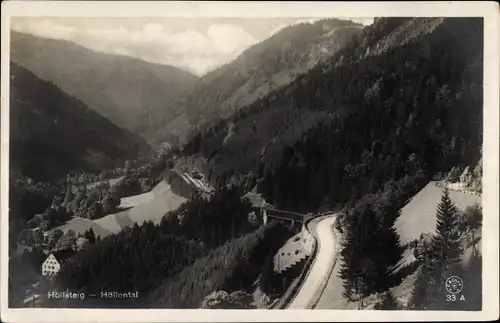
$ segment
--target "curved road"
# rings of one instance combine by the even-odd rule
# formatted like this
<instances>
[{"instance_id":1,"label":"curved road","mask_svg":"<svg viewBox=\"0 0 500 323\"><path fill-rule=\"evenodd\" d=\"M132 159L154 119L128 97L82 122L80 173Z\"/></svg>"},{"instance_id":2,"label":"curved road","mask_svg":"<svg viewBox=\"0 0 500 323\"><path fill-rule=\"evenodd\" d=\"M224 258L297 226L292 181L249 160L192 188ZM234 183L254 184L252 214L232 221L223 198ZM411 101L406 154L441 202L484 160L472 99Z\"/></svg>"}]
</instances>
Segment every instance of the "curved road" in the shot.
<instances>
[{"instance_id":1,"label":"curved road","mask_svg":"<svg viewBox=\"0 0 500 323\"><path fill-rule=\"evenodd\" d=\"M310 270L303 282L301 287L294 298L290 303L287 308L292 309L307 309L315 307L329 279L336 260L337 250L335 238L333 231L333 225L337 216L331 215L312 220L307 227L317 240L318 248Z\"/></svg>"}]
</instances>

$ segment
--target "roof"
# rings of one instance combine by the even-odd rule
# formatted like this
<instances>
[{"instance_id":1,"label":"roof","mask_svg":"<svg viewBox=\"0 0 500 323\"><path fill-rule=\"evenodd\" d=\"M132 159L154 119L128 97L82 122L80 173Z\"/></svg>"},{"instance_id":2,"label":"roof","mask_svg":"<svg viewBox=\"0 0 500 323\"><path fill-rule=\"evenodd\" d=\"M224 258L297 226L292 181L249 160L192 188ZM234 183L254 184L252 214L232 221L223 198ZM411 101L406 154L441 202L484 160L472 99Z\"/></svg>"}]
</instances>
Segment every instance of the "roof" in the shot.
<instances>
[{"instance_id":1,"label":"roof","mask_svg":"<svg viewBox=\"0 0 500 323\"><path fill-rule=\"evenodd\" d=\"M73 255L76 253L73 249L65 249L61 250L55 251L52 253L57 260L57 261L62 262L66 261L68 259Z\"/></svg>"},{"instance_id":2,"label":"roof","mask_svg":"<svg viewBox=\"0 0 500 323\"><path fill-rule=\"evenodd\" d=\"M250 200L250 201L253 207L263 207L261 206L265 205L265 199L259 194L251 192L249 192L242 197L247 198Z\"/></svg>"}]
</instances>

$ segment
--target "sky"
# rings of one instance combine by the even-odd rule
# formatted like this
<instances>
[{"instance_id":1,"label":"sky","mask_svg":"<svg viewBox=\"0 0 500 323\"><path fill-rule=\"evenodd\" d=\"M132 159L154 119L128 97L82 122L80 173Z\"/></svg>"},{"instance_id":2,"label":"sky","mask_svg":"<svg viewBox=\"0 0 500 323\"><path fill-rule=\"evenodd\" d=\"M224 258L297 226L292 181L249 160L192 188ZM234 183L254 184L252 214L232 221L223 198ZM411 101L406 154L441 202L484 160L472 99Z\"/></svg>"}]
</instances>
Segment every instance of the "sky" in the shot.
<instances>
[{"instance_id":1,"label":"sky","mask_svg":"<svg viewBox=\"0 0 500 323\"><path fill-rule=\"evenodd\" d=\"M175 66L188 71L196 75L201 76L231 61L249 47L265 39L285 27L303 22L313 22L322 18L289 18L285 17L273 18L146 18L119 17L105 18L90 17L86 18L40 17L17 17L11 19L11 26L13 30L32 34L42 37L68 40L94 50L108 53L125 55L145 60L150 62ZM349 18L366 26L373 22L373 18Z\"/></svg>"}]
</instances>

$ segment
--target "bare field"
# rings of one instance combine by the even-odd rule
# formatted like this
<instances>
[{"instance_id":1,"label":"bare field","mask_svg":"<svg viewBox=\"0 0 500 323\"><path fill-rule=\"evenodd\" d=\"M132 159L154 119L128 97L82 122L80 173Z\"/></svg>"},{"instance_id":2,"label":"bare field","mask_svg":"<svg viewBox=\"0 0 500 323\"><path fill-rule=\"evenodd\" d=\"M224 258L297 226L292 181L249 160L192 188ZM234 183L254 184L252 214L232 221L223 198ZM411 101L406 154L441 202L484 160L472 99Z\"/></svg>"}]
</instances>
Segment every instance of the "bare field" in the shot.
<instances>
[{"instance_id":1,"label":"bare field","mask_svg":"<svg viewBox=\"0 0 500 323\"><path fill-rule=\"evenodd\" d=\"M401 243L404 245L418 238L423 233L430 233L434 231L436 227L436 210L442 196L443 189L436 186L436 182L432 181L413 197L411 201L402 210L401 215L395 223L395 227L401 239ZM482 206L482 201L481 196L469 194L457 191L450 190L449 194L452 201L459 209L464 209L477 203Z\"/></svg>"},{"instance_id":2,"label":"bare field","mask_svg":"<svg viewBox=\"0 0 500 323\"><path fill-rule=\"evenodd\" d=\"M164 215L169 211L174 210L188 200L172 192L170 185L163 180L150 192L127 198L131 201L140 202L135 206L123 212L108 215L102 218L96 220L92 220L76 217L58 228L64 231L72 230L78 233L82 234L87 230L92 228L94 232L102 237L117 233L127 227L132 226L136 223L140 225L147 221L152 221L155 223L159 223Z\"/></svg>"}]
</instances>

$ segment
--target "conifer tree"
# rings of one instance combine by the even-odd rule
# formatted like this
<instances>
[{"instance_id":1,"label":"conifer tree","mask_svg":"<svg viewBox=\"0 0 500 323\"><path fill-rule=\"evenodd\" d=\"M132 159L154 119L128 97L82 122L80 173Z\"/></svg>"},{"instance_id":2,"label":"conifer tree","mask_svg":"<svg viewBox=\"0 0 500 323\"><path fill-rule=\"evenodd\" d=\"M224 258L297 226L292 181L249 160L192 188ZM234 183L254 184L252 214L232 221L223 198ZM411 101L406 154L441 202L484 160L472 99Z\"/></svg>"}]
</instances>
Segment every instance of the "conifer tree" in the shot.
<instances>
[{"instance_id":1,"label":"conifer tree","mask_svg":"<svg viewBox=\"0 0 500 323\"><path fill-rule=\"evenodd\" d=\"M476 250L474 250L472 255L469 260L469 263L465 272L464 283L464 290L463 294L466 295L466 310L482 310L482 255Z\"/></svg>"},{"instance_id":2,"label":"conifer tree","mask_svg":"<svg viewBox=\"0 0 500 323\"><path fill-rule=\"evenodd\" d=\"M449 275L452 268L461 261L462 251L460 243L459 218L459 214L455 206L451 201L449 196L449 192L446 188L437 209L437 220L436 233L432 239L433 255L438 261L441 279L442 278L446 279Z\"/></svg>"},{"instance_id":3,"label":"conifer tree","mask_svg":"<svg viewBox=\"0 0 500 323\"><path fill-rule=\"evenodd\" d=\"M404 249L401 245L399 236L394 227L395 222L402 212L400 210L390 206L385 208L381 219L379 220L380 224L380 230L379 230L374 243L378 244L374 257L377 261L378 265L378 273L379 277L376 281L377 290L382 290L400 284L402 277L397 273L393 273L392 270L401 260L403 256Z\"/></svg>"},{"instance_id":4,"label":"conifer tree","mask_svg":"<svg viewBox=\"0 0 500 323\"><path fill-rule=\"evenodd\" d=\"M72 191L72 189L70 185L69 184L66 190L66 192L63 202L62 206L69 207L74 197L74 195Z\"/></svg>"},{"instance_id":5,"label":"conifer tree","mask_svg":"<svg viewBox=\"0 0 500 323\"><path fill-rule=\"evenodd\" d=\"M421 266L420 271L418 275L410 302L411 306L416 309L443 309L443 301L446 297L444 289L446 279L453 274L461 260L462 252L460 244L459 219L459 213L449 197L449 191L445 189L440 202L437 208L437 220L436 231L431 242L431 254Z\"/></svg>"},{"instance_id":6,"label":"conifer tree","mask_svg":"<svg viewBox=\"0 0 500 323\"><path fill-rule=\"evenodd\" d=\"M424 305L425 305L427 294L428 279L427 277L429 273L425 268L421 267L417 275L409 302L409 309L425 309Z\"/></svg>"},{"instance_id":7,"label":"conifer tree","mask_svg":"<svg viewBox=\"0 0 500 323\"><path fill-rule=\"evenodd\" d=\"M344 233L341 244L342 248L340 253L341 261L341 267L339 271L339 276L343 281L343 289L344 287L343 296L344 298L351 299L353 291L353 283L354 281L353 272L351 269L351 260L353 253L354 240L353 231L354 228L353 217L352 215L344 217L344 222L345 226Z\"/></svg>"},{"instance_id":8,"label":"conifer tree","mask_svg":"<svg viewBox=\"0 0 500 323\"><path fill-rule=\"evenodd\" d=\"M393 295L390 291L383 294L383 296L382 301L378 308L378 309L383 310L397 310L401 307L398 301Z\"/></svg>"},{"instance_id":9,"label":"conifer tree","mask_svg":"<svg viewBox=\"0 0 500 323\"><path fill-rule=\"evenodd\" d=\"M381 292L400 283L401 279L400 275L393 274L391 269L401 260L404 250L401 245L398 235L393 227L396 219L400 216L399 208L400 204L397 200L390 203L380 203L383 198L383 195L367 195L364 199L357 203L350 215L345 218L345 227L342 244L344 249L341 254L342 260L340 272L340 276L343 280L344 291L342 295L350 300L354 291L360 298L374 292Z\"/></svg>"},{"instance_id":10,"label":"conifer tree","mask_svg":"<svg viewBox=\"0 0 500 323\"><path fill-rule=\"evenodd\" d=\"M91 228L84 233L84 237L88 239L91 244L94 244L96 241L96 236L92 228Z\"/></svg>"},{"instance_id":11,"label":"conifer tree","mask_svg":"<svg viewBox=\"0 0 500 323\"><path fill-rule=\"evenodd\" d=\"M270 252L265 258L261 273L259 279L259 286L261 290L264 294L269 295L272 291L273 284L272 283L274 273L273 272L273 253Z\"/></svg>"}]
</instances>

